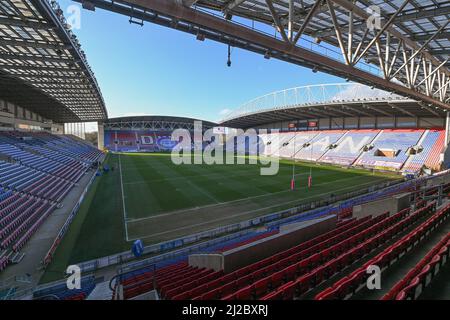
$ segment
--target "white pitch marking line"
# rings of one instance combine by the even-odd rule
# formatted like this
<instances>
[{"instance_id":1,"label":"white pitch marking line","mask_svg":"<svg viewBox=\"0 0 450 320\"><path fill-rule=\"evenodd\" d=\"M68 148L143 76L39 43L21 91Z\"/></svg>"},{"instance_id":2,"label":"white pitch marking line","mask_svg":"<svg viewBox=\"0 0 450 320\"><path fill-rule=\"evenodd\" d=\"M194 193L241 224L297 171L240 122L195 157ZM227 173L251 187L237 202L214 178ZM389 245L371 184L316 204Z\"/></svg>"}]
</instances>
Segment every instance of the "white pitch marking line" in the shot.
<instances>
[{"instance_id":1,"label":"white pitch marking line","mask_svg":"<svg viewBox=\"0 0 450 320\"><path fill-rule=\"evenodd\" d=\"M225 174L222 172L219 172L215 173L195 174L169 178L156 179L150 180L150 181L151 182L157 182L172 181L183 180L187 178L204 177L218 176L222 176ZM256 174L253 172L247 172L247 170L243 170L245 171L239 171L238 173L230 174L226 173L226 177L247 176L252 176ZM141 184L143 184L149 182L149 181L149 180L137 180L133 181L123 183L126 185ZM309 174L309 172L307 173L297 174L299 175L305 175ZM253 180L257 180L257 178L253 178L255 179L250 179ZM290 167L289 170L291 170Z\"/></svg>"},{"instance_id":2,"label":"white pitch marking line","mask_svg":"<svg viewBox=\"0 0 450 320\"><path fill-rule=\"evenodd\" d=\"M289 188L288 190L284 190L276 192L259 195L250 197L233 200L228 202L224 202L202 206L200 207L196 207L174 211L157 215L135 219L131 219L127 222L136 222L164 217L191 211L219 206L222 205L227 205L238 202L255 199L255 198L266 197L279 194L281 193L292 192ZM350 177L317 184L315 186L321 185L325 185L341 181L350 180L363 177L361 176L356 177ZM311 197L306 197L308 198L298 199L284 203L279 203L282 205L288 203L302 201ZM330 192L326 192L324 193L318 194L312 197L319 196L323 194L332 193ZM266 207L260 209L264 209L279 206L277 205ZM348 189L347 187L343 189L338 189L338 191ZM382 182L388 179L383 179ZM354 185L349 187L355 187ZM364 183L360 185L365 185Z\"/></svg>"},{"instance_id":3,"label":"white pitch marking line","mask_svg":"<svg viewBox=\"0 0 450 320\"><path fill-rule=\"evenodd\" d=\"M208 198L212 200L217 204L221 202L217 199L217 198L205 191L201 188L199 187L194 183L188 179L186 179L187 184L191 185L194 188L204 195Z\"/></svg>"},{"instance_id":4,"label":"white pitch marking line","mask_svg":"<svg viewBox=\"0 0 450 320\"><path fill-rule=\"evenodd\" d=\"M147 180L140 180L128 182L123 183L126 185L139 184L143 184L149 182L158 182L171 181L184 180L190 178L201 177L222 176L225 174L218 172L219 173L202 174L188 175L177 177L167 178ZM254 173L244 173L240 174L235 174L227 175L227 177L239 176L246 175L254 175Z\"/></svg>"},{"instance_id":5,"label":"white pitch marking line","mask_svg":"<svg viewBox=\"0 0 450 320\"><path fill-rule=\"evenodd\" d=\"M121 157L119 153L119 169L120 173L121 189L122 196L123 210L124 227L125 231L126 241L129 241L128 235L127 224L127 216L126 212L125 199L123 183L122 172Z\"/></svg>"},{"instance_id":6,"label":"white pitch marking line","mask_svg":"<svg viewBox=\"0 0 450 320\"><path fill-rule=\"evenodd\" d=\"M228 205L234 203L253 199L262 197L266 197L272 195L274 195L287 192L293 192L290 190L281 190L283 191L273 192L269 192L260 195L243 198L238 199L226 202L220 202L203 206L198 206L190 208L178 210L149 217L134 219L129 220L129 222L136 222L144 220L168 216L185 212L202 209L214 207L222 205Z\"/></svg>"},{"instance_id":7,"label":"white pitch marking line","mask_svg":"<svg viewBox=\"0 0 450 320\"><path fill-rule=\"evenodd\" d=\"M268 209L282 205L291 203L299 201L299 199L295 200L279 203L278 204L262 208L260 208L244 212L228 216L196 224L194 224L173 229L158 233L153 233L152 235L144 236L137 238L130 239L129 242L137 239L145 239L169 233L176 231L187 229L215 222L226 220L230 218L237 217L251 213L260 211ZM303 198L302 200L312 198L331 193L330 191ZM349 186L349 187L338 189L338 191L349 189L356 186ZM373 183L373 182L364 183L357 186L365 185ZM384 179L380 181L390 180L388 179ZM335 180L340 182L342 180ZM355 178L357 177L352 177Z\"/></svg>"}]
</instances>

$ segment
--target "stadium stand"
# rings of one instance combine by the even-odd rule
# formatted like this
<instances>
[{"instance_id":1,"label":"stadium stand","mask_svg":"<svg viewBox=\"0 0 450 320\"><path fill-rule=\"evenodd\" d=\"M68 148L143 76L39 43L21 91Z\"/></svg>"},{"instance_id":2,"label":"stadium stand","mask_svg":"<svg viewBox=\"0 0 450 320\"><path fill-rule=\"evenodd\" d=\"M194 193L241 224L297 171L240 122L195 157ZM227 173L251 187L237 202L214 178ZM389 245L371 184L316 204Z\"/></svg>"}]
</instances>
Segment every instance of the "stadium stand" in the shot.
<instances>
[{"instance_id":1,"label":"stadium stand","mask_svg":"<svg viewBox=\"0 0 450 320\"><path fill-rule=\"evenodd\" d=\"M117 288L119 284L123 286L124 298L129 299L138 295L154 289L154 283L157 288L161 288L165 291L171 290L164 286L169 277L168 270L174 270L192 270L197 268L192 268L187 265L187 254L174 259L170 259L157 264L153 266L143 268L121 275L116 284L115 288ZM255 232L251 232L243 236L208 247L200 251L199 253L215 253L230 250L267 237L276 234L279 230L270 230L272 231Z\"/></svg>"},{"instance_id":2,"label":"stadium stand","mask_svg":"<svg viewBox=\"0 0 450 320\"><path fill-rule=\"evenodd\" d=\"M425 130L403 130L400 129L396 130L383 130L372 143L374 148L366 152L356 161L356 164L364 167L374 167L379 168L400 170L408 158L407 152L410 147L416 146L420 138L423 134Z\"/></svg>"},{"instance_id":3,"label":"stadium stand","mask_svg":"<svg viewBox=\"0 0 450 320\"><path fill-rule=\"evenodd\" d=\"M425 167L436 171L440 170L440 155L444 147L445 131L441 129L420 130L416 129L388 129L383 130L373 129L364 130L339 130L317 131L299 131L295 133L272 133L259 135L264 155L278 156L282 158L294 158L301 160L313 161L348 166L359 166L387 170L400 170L406 173L418 173ZM409 151L414 147L418 149L416 153Z\"/></svg>"},{"instance_id":4,"label":"stadium stand","mask_svg":"<svg viewBox=\"0 0 450 320\"><path fill-rule=\"evenodd\" d=\"M277 141L279 147L274 150L270 155L273 156L281 156L282 152L283 149L289 145L294 142L293 140L296 135L295 133L289 132L279 133L278 143Z\"/></svg>"},{"instance_id":5,"label":"stadium stand","mask_svg":"<svg viewBox=\"0 0 450 320\"><path fill-rule=\"evenodd\" d=\"M417 155L412 155L409 161L406 162L403 171L408 172L417 172L425 166L435 170L439 170L439 155L443 148L439 146L443 145L445 132L441 130L429 130L424 134L425 136L420 146L424 149Z\"/></svg>"},{"instance_id":6,"label":"stadium stand","mask_svg":"<svg viewBox=\"0 0 450 320\"><path fill-rule=\"evenodd\" d=\"M83 300L92 292L96 285L94 276L90 275L82 277L80 283L82 288L71 290L67 290L67 286L65 282L55 285L50 285L44 288L34 291L33 295L34 299L45 299L49 297L56 298L60 300Z\"/></svg>"},{"instance_id":7,"label":"stadium stand","mask_svg":"<svg viewBox=\"0 0 450 320\"><path fill-rule=\"evenodd\" d=\"M339 130L329 130L327 131L322 131L308 142L310 145L302 146L297 153L296 151L295 158L298 159L314 161L318 161L334 144L338 144L341 138L347 134L347 131Z\"/></svg>"},{"instance_id":8,"label":"stadium stand","mask_svg":"<svg viewBox=\"0 0 450 320\"><path fill-rule=\"evenodd\" d=\"M367 255L390 240L403 231L410 230L419 220L432 216L426 221L437 221L435 217L440 217L441 213L449 210L448 206L434 215L435 203L433 202L411 213L409 208L392 215L385 213L376 217L367 217L357 220L349 218L350 210L341 212L347 219L341 220L335 229L284 251L227 274L220 271L216 271L189 266L185 260L167 265L155 271L150 271L123 277L120 282L124 289L124 298L128 299L156 288L164 299L222 299L226 300L235 299L291 299L299 297ZM321 299L328 298L331 289L327 289L316 297ZM416 233L425 224L421 224L408 234ZM385 251L394 247L390 246ZM225 250L230 247L226 245Z\"/></svg>"},{"instance_id":9,"label":"stadium stand","mask_svg":"<svg viewBox=\"0 0 450 320\"><path fill-rule=\"evenodd\" d=\"M258 149L260 154L277 157L320 162L348 166L356 166L386 170L398 170L407 173L418 173L425 167L436 171L440 169L440 155L444 147L445 131L441 129L383 129L363 129L361 130L329 130L265 133L259 134L256 144L251 146L248 138L239 140L234 138L226 143L237 142L236 151L247 154ZM170 151L178 144L171 140L171 131L145 131L107 130L105 134L105 147L110 150L120 152L133 152L142 151L147 152ZM414 147L417 152L411 152Z\"/></svg>"},{"instance_id":10,"label":"stadium stand","mask_svg":"<svg viewBox=\"0 0 450 320\"><path fill-rule=\"evenodd\" d=\"M328 150L319 161L324 162L345 165L352 165L361 153L364 146L370 144L373 140L380 132L380 130L366 130L354 131L352 130L347 133L337 146L336 148Z\"/></svg>"},{"instance_id":11,"label":"stadium stand","mask_svg":"<svg viewBox=\"0 0 450 320\"><path fill-rule=\"evenodd\" d=\"M433 232L435 228L445 221L450 216L450 205L446 205L434 214L429 217L404 236L391 245L386 248L369 261L346 277L342 278L316 296L316 300L337 299L342 299L351 297L355 293L363 288L369 275L366 272L367 267L371 265L375 265L379 266L382 272L385 272L392 264L396 262L407 252L414 249L417 245ZM407 292L401 294L402 299L417 297L415 291L419 285L416 279L407 290ZM411 215L403 222L409 224L414 220L417 220L418 216ZM387 228L382 235L389 236L393 231ZM426 207L420 209L416 212L425 212L427 207L434 206L433 202Z\"/></svg>"},{"instance_id":12,"label":"stadium stand","mask_svg":"<svg viewBox=\"0 0 450 320\"><path fill-rule=\"evenodd\" d=\"M425 166L426 166L435 170L439 170L439 161L440 161L439 157L445 143L445 131L443 130L439 130L439 131L434 131L434 135L435 135L439 132L439 136L435 143L433 145L425 161Z\"/></svg>"},{"instance_id":13,"label":"stadium stand","mask_svg":"<svg viewBox=\"0 0 450 320\"><path fill-rule=\"evenodd\" d=\"M139 151L148 152L169 151L173 149L177 143L172 141L171 138L172 131L136 131L116 130L112 131L108 129L105 133L105 148L112 151L121 152L134 152Z\"/></svg>"},{"instance_id":14,"label":"stadium stand","mask_svg":"<svg viewBox=\"0 0 450 320\"><path fill-rule=\"evenodd\" d=\"M406 212L402 212L390 219L387 213L375 218L366 218L355 221L351 221L340 227L332 231L302 243L285 251L223 276L220 280L215 283L207 283L202 286L198 287L193 291L181 293L172 298L177 299L195 298L204 299L248 299L252 298L256 299L264 297L269 291L275 291L281 287L281 285L289 282L307 273L316 266L332 259L332 255L338 252L338 248L330 247L336 245L341 245L340 241L351 238L347 245L355 244L360 238L353 236L361 235L371 226L383 221L389 222L401 217Z\"/></svg>"},{"instance_id":15,"label":"stadium stand","mask_svg":"<svg viewBox=\"0 0 450 320\"><path fill-rule=\"evenodd\" d=\"M407 173L414 173L419 171L424 167L439 171L440 163L439 156L443 148L445 131L439 129L421 130L391 129L387 130L339 130L317 131L300 131L296 133L287 132L260 134L258 144L259 152L267 156L278 156L284 158L295 158L301 160L309 160L340 165L396 170L402 169ZM176 145L170 138L170 132L145 132L105 131L105 147L110 150L121 152L133 152L140 151L151 152L172 150ZM235 149L247 153L251 149L247 138ZM420 152L407 154L408 150L418 145Z\"/></svg>"},{"instance_id":16,"label":"stadium stand","mask_svg":"<svg viewBox=\"0 0 450 320\"><path fill-rule=\"evenodd\" d=\"M11 263L11 257L22 248L45 220L55 209L75 184L95 162L102 158L102 153L93 147L70 136L54 135L44 132L5 131L0 133L0 250L0 271L5 269L7 265Z\"/></svg>"},{"instance_id":17,"label":"stadium stand","mask_svg":"<svg viewBox=\"0 0 450 320\"><path fill-rule=\"evenodd\" d=\"M284 146L280 146L280 149L278 153L280 157L289 158L293 158L294 154L297 153L304 144L308 143L318 135L318 133L316 132L302 132L296 134L294 139L291 139L288 144Z\"/></svg>"},{"instance_id":18,"label":"stadium stand","mask_svg":"<svg viewBox=\"0 0 450 320\"><path fill-rule=\"evenodd\" d=\"M442 239L436 246L432 248L424 258L408 272L406 276L397 283L387 294L382 297L382 300L394 300L417 299L420 295L425 287L429 285L434 278L446 264L450 257L450 253L449 249L450 245L450 233L445 236Z\"/></svg>"}]
</instances>

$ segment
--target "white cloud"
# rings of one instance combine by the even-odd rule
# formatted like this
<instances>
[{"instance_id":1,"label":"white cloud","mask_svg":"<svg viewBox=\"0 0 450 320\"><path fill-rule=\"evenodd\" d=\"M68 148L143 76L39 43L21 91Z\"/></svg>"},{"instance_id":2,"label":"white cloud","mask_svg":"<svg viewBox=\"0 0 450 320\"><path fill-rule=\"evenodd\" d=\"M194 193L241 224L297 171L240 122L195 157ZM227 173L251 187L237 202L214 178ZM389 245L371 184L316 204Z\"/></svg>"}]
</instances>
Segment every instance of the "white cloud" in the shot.
<instances>
[{"instance_id":1,"label":"white cloud","mask_svg":"<svg viewBox=\"0 0 450 320\"><path fill-rule=\"evenodd\" d=\"M219 113L219 115L224 116L230 113L232 110L227 108L222 109Z\"/></svg>"},{"instance_id":2,"label":"white cloud","mask_svg":"<svg viewBox=\"0 0 450 320\"><path fill-rule=\"evenodd\" d=\"M375 88L373 89L370 87L365 85L354 83L352 83L347 86L343 86L345 89L335 94L330 100L349 100L353 99L374 98L386 98L390 97L395 98L401 97L399 95L390 93L380 89Z\"/></svg>"},{"instance_id":3,"label":"white cloud","mask_svg":"<svg viewBox=\"0 0 450 320\"><path fill-rule=\"evenodd\" d=\"M89 123L85 123L85 132L88 133L93 132L97 132L98 130L98 126L97 122L87 122Z\"/></svg>"}]
</instances>

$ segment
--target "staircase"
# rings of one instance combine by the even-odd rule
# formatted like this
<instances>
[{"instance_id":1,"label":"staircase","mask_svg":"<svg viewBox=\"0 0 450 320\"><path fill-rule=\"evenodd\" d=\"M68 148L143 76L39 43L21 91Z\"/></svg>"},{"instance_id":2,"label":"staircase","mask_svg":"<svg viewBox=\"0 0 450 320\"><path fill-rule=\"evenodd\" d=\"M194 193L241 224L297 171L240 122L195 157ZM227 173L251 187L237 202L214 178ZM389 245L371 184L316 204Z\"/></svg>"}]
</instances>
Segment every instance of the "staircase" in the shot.
<instances>
[{"instance_id":1,"label":"staircase","mask_svg":"<svg viewBox=\"0 0 450 320\"><path fill-rule=\"evenodd\" d=\"M353 166L358 163L361 158L367 153L363 151L361 151L361 154L352 162L350 166ZM370 141L366 144L374 144L378 138L382 135L383 131L384 130L380 130L376 136ZM375 151L372 148L371 152Z\"/></svg>"},{"instance_id":2,"label":"staircase","mask_svg":"<svg viewBox=\"0 0 450 320\"><path fill-rule=\"evenodd\" d=\"M96 286L86 299L87 300L111 300L113 292L112 291L109 287L109 281L105 281L96 285Z\"/></svg>"}]
</instances>

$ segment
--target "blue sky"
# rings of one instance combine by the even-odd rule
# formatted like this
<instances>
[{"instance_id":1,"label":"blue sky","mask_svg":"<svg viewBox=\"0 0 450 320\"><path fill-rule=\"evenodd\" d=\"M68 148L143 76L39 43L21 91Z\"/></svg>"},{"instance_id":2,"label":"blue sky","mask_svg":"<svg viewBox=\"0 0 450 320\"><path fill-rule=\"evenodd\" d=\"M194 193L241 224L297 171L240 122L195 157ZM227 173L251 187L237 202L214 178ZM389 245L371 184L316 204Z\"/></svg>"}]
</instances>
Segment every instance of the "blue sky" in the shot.
<instances>
[{"instance_id":1,"label":"blue sky","mask_svg":"<svg viewBox=\"0 0 450 320\"><path fill-rule=\"evenodd\" d=\"M308 69L274 59L266 60L261 55L234 48L232 54L232 68L226 67L227 49L225 45L208 40L201 42L196 40L194 36L175 30L147 23L143 27L129 23L128 17L98 9L94 12L81 10L81 28L74 31L80 41L101 88L111 118L126 115L172 115L192 117L214 121L220 119L226 109L236 109L242 104L256 97L274 91L299 86L312 84L344 82L342 79L321 73L313 73ZM66 11L70 5L80 5L69 0L58 0L67 18L70 14Z\"/></svg>"}]
</instances>

